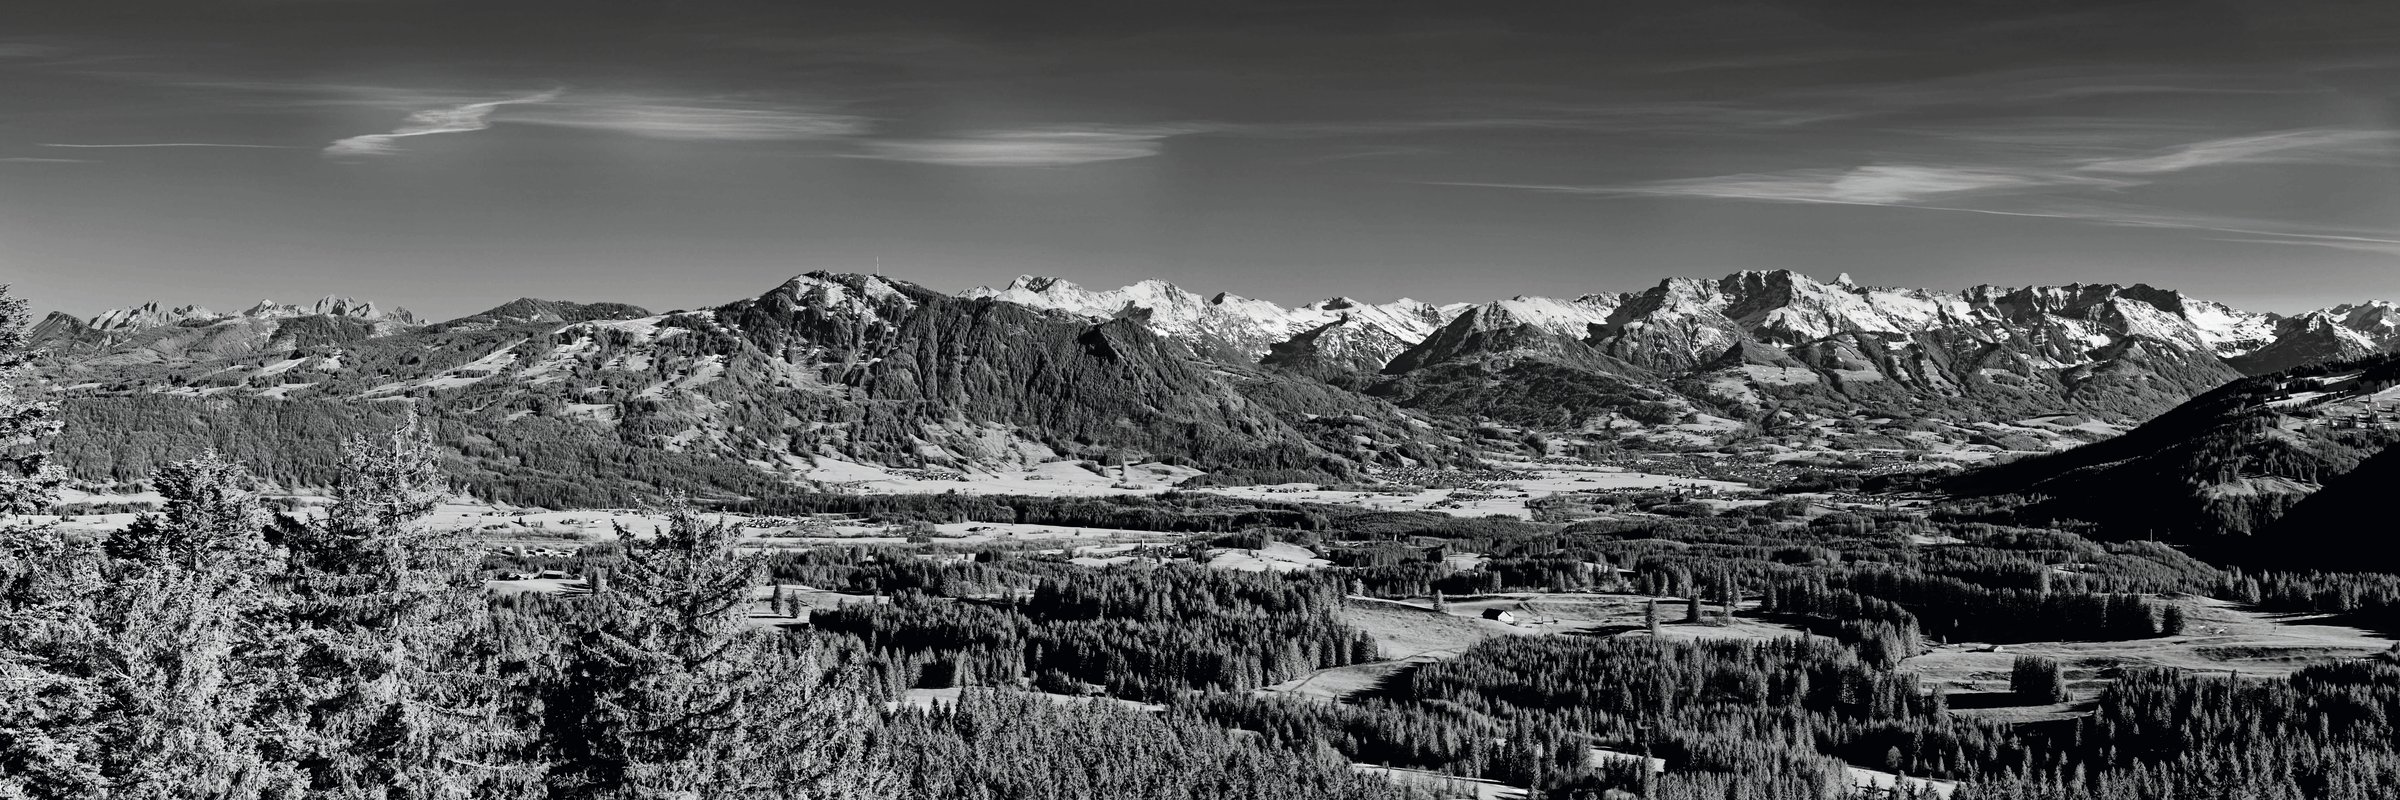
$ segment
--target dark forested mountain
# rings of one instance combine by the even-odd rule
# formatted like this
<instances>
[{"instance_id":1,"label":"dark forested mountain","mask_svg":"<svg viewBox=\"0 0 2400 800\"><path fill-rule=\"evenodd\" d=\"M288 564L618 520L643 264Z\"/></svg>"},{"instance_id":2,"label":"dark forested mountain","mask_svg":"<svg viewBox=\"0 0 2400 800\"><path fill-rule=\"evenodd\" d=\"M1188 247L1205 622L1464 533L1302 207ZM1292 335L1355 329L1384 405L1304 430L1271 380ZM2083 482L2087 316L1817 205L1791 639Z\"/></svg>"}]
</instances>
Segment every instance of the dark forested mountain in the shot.
<instances>
[{"instance_id":1,"label":"dark forested mountain","mask_svg":"<svg viewBox=\"0 0 2400 800\"><path fill-rule=\"evenodd\" d=\"M564 323L635 319L650 316L651 312L640 307L619 303L585 303L537 299L528 297L512 301L480 313L428 326L433 330L479 329L526 323Z\"/></svg>"},{"instance_id":2,"label":"dark forested mountain","mask_svg":"<svg viewBox=\"0 0 2400 800\"><path fill-rule=\"evenodd\" d=\"M2325 481L2324 488L2302 500L2268 528L2279 565L2341 571L2400 572L2400 504L2395 504L2393 492L2400 487L2400 446L2388 446L2347 473Z\"/></svg>"},{"instance_id":3,"label":"dark forested mountain","mask_svg":"<svg viewBox=\"0 0 2400 800\"><path fill-rule=\"evenodd\" d=\"M1970 472L1951 482L1954 489L1975 495L2010 495L2018 518L2094 522L2119 535L2200 535L2257 533L2327 482L2336 481L2400 436L2400 357L2377 356L2242 379L2205 394L2121 436L2055 454L2037 456ZM2329 498L2327 512L2344 504Z\"/></svg>"}]
</instances>

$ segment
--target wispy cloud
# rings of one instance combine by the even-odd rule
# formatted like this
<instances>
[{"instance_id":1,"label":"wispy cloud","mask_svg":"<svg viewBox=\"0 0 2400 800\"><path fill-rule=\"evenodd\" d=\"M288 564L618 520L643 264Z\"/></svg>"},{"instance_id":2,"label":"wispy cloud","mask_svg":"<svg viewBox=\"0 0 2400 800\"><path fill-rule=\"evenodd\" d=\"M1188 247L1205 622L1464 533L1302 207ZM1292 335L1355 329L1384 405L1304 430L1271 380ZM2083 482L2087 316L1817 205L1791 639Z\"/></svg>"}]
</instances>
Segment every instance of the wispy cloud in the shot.
<instances>
[{"instance_id":1,"label":"wispy cloud","mask_svg":"<svg viewBox=\"0 0 2400 800\"><path fill-rule=\"evenodd\" d=\"M401 151L395 140L409 137L482 130L490 126L489 119L494 110L507 105L550 102L562 93L556 89L529 95L418 111L409 115L399 127L388 133L368 134L339 139L322 150L325 156L339 158L390 155Z\"/></svg>"},{"instance_id":2,"label":"wispy cloud","mask_svg":"<svg viewBox=\"0 0 2400 800\"><path fill-rule=\"evenodd\" d=\"M2276 163L2298 164L2339 162L2369 146L2389 146L2400 138L2400 133L2380 130L2308 129L2216 139L2177 147L2165 152L2143 157L2098 159L2084 164L2081 169L2095 172L2148 175L2170 173L2199 168L2239 164Z\"/></svg>"},{"instance_id":3,"label":"wispy cloud","mask_svg":"<svg viewBox=\"0 0 2400 800\"><path fill-rule=\"evenodd\" d=\"M68 48L51 44L32 42L14 41L16 42L0 42L0 59L16 59L49 58L63 55L69 52Z\"/></svg>"},{"instance_id":4,"label":"wispy cloud","mask_svg":"<svg viewBox=\"0 0 2400 800\"><path fill-rule=\"evenodd\" d=\"M1192 132L1190 128L1159 128L993 131L943 138L877 140L866 143L867 152L861 157L931 164L982 167L1027 167L1062 166L1151 157L1161 153L1167 137Z\"/></svg>"},{"instance_id":5,"label":"wispy cloud","mask_svg":"<svg viewBox=\"0 0 2400 800\"><path fill-rule=\"evenodd\" d=\"M513 110L500 120L512 124L532 124L595 130L656 139L694 141L770 141L842 137L865 133L871 123L862 117L819 110L733 102L683 101L620 95L570 97L546 104Z\"/></svg>"},{"instance_id":6,"label":"wispy cloud","mask_svg":"<svg viewBox=\"0 0 2400 800\"><path fill-rule=\"evenodd\" d=\"M1662 181L1617 189L1620 193L1776 201L1874 205L1899 205L1945 196L2071 185L2116 188L2132 185L2130 181L2076 175L2057 171L1898 165L1871 165L1842 170L1803 170L1781 173L1736 175Z\"/></svg>"},{"instance_id":7,"label":"wispy cloud","mask_svg":"<svg viewBox=\"0 0 2400 800\"><path fill-rule=\"evenodd\" d=\"M1960 166L1889 164L1711 176L1609 185L1563 185L1504 183L1448 183L1452 185L1610 197L1677 197L1746 201L1882 207L2075 221L2099 225L2203 232L2229 242L2299 245L2400 254L2400 232L2348 229L2145 207L2113 199L2124 191L2152 185L2181 172L2244 164L2335 164L2356 162L2371 146L2388 146L2400 137L2388 132L2350 129L2310 129L2204 140L2157 150L2141 156L2075 157L2015 165Z\"/></svg>"},{"instance_id":8,"label":"wispy cloud","mask_svg":"<svg viewBox=\"0 0 2400 800\"><path fill-rule=\"evenodd\" d=\"M148 143L44 143L39 146L58 148L104 149L127 148L232 148L255 149L295 149L290 145L199 142L150 142Z\"/></svg>"}]
</instances>

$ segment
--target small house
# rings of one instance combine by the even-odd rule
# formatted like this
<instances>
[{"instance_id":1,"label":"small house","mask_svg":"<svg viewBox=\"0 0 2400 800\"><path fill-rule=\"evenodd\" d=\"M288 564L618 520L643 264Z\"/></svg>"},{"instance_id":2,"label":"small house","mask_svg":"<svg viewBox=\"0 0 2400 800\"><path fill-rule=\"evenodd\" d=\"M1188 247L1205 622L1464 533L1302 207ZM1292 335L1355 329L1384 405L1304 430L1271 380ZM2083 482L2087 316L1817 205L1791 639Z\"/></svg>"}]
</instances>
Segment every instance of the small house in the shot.
<instances>
[{"instance_id":1,"label":"small house","mask_svg":"<svg viewBox=\"0 0 2400 800\"><path fill-rule=\"evenodd\" d=\"M1482 614L1482 618L1508 624L1517 624L1521 617L1512 611L1496 608L1485 610Z\"/></svg>"}]
</instances>

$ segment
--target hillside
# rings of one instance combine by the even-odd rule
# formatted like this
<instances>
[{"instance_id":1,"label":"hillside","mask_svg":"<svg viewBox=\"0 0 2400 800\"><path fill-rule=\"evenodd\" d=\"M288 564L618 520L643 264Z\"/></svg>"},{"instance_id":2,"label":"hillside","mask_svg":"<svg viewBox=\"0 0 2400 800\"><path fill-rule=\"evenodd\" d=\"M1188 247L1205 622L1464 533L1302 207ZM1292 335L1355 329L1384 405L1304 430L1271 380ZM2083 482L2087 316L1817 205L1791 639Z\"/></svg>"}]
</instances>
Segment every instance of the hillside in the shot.
<instances>
[{"instance_id":1,"label":"hillside","mask_svg":"<svg viewBox=\"0 0 2400 800\"><path fill-rule=\"evenodd\" d=\"M2185 538L2260 533L2326 482L2336 480L2400 438L2400 357L2378 356L2243 379L2206 393L2118 437L2050 455L2035 456L1966 473L1950 482L1949 489L1971 496L1996 497L2012 519L2029 522L2088 521L2115 538Z\"/></svg>"},{"instance_id":2,"label":"hillside","mask_svg":"<svg viewBox=\"0 0 2400 800\"><path fill-rule=\"evenodd\" d=\"M2400 446L2388 446L2344 475L2326 481L2322 489L2298 503L2268 529L2272 540L2282 545L2263 555L2280 556L2267 560L2275 565L2339 571L2400 572L2400 515L2395 515L2392 493L2400 484Z\"/></svg>"}]
</instances>

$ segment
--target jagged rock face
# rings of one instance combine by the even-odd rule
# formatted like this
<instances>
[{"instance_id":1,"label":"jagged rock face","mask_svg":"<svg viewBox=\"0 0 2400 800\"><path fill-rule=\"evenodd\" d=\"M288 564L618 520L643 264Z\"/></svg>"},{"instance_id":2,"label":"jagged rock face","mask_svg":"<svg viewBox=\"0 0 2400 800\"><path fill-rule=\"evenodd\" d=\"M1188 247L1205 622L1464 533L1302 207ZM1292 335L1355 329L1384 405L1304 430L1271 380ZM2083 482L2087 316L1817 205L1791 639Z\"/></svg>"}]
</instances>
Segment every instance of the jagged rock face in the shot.
<instances>
[{"instance_id":1,"label":"jagged rock face","mask_svg":"<svg viewBox=\"0 0 2400 800\"><path fill-rule=\"evenodd\" d=\"M1305 349L1341 363L1386 360L1441 325L1442 312L1432 305L1405 299L1378 306L1346 298L1332 298L1289 309L1270 302L1225 293L1203 296L1155 279L1113 290L1092 291L1060 279L1035 276L1023 276L1001 289L979 288L960 293L967 299L987 298L1097 320L1135 318L1157 334L1207 356L1231 361L1256 362L1269 355L1275 346L1334 323L1348 330L1333 336L1316 335Z\"/></svg>"},{"instance_id":2,"label":"jagged rock face","mask_svg":"<svg viewBox=\"0 0 2400 800\"><path fill-rule=\"evenodd\" d=\"M1532 357L1571 362L1587 361L1598 355L1583 343L1595 327L1609 318L1613 298L1591 298L1575 301L1562 301L1546 298L1520 297L1467 308L1436 332L1392 359L1383 371L1389 374L1403 374L1438 364L1474 360Z\"/></svg>"},{"instance_id":3,"label":"jagged rock face","mask_svg":"<svg viewBox=\"0 0 2400 800\"><path fill-rule=\"evenodd\" d=\"M1792 404L1875 413L2032 414L2072 411L2139 420L2235 375L2220 359L2264 341L2270 318L2144 286L1980 287L1956 293L1857 286L1846 279L1828 285L1788 271L1738 273L1720 280L1672 279L1627 299L1590 341L1602 353L1658 370L1688 374L1704 395L1744 414ZM2142 364L2113 370L2108 361L2136 352ZM2126 347L2133 341L2157 342L2168 350ZM1770 357L1762 348L1780 349L1787 358Z\"/></svg>"},{"instance_id":4,"label":"jagged rock face","mask_svg":"<svg viewBox=\"0 0 2400 800\"><path fill-rule=\"evenodd\" d=\"M2142 419L2230 377L2400 347L2400 316L2388 304L2341 307L2318 313L2334 321L2313 328L2144 285L2079 284L2013 288L1983 286L1955 292L1861 286L1846 277L1828 284L1787 270L1738 272L1718 279L1673 278L1641 292L1563 300L1532 297L1438 308L1408 302L1338 309L1330 302L1289 310L1225 295L1207 299L1157 281L1096 293L1056 279L1025 277L1005 289L967 292L1096 319L1126 317L1210 357L1260 363L1352 386L1377 372L1391 377L1463 360L1533 358L1568 364L1603 358L1611 375L1625 364L1695 388L1704 402L1729 404L1729 413L1752 414L1789 404L1880 413L2094 413L2113 419ZM1785 350L1785 359L1760 359L1753 345ZM1330 328L1323 321L1336 310L1345 314Z\"/></svg>"},{"instance_id":5,"label":"jagged rock face","mask_svg":"<svg viewBox=\"0 0 2400 800\"><path fill-rule=\"evenodd\" d=\"M238 314L221 314L195 306L163 308L155 302L106 311L79 325L58 314L33 331L35 344L63 355L77 355L96 365L131 364L179 364L245 356L262 352L356 341L419 328L416 318L405 309L379 310L374 304L330 296L305 307L264 301Z\"/></svg>"},{"instance_id":6,"label":"jagged rock face","mask_svg":"<svg viewBox=\"0 0 2400 800\"><path fill-rule=\"evenodd\" d=\"M2318 363L2354 359L2382 352L2400 343L2400 337L2395 337L2388 345L2347 324L2347 314L2338 314L2333 310L2322 310L2284 319L2272 344L2235 357L2230 362L2246 374L2265 374Z\"/></svg>"},{"instance_id":7,"label":"jagged rock face","mask_svg":"<svg viewBox=\"0 0 2400 800\"><path fill-rule=\"evenodd\" d=\"M157 302L149 302L140 305L108 310L94 317L85 324L89 329L100 331L135 331L181 324L189 321L214 322L223 316L192 304L163 310Z\"/></svg>"},{"instance_id":8,"label":"jagged rock face","mask_svg":"<svg viewBox=\"0 0 2400 800\"><path fill-rule=\"evenodd\" d=\"M2386 300L2366 303L2342 305L2325 310L2325 314L2337 320L2342 327L2354 331L2387 351L2400 350L2400 305Z\"/></svg>"},{"instance_id":9,"label":"jagged rock face","mask_svg":"<svg viewBox=\"0 0 2400 800\"><path fill-rule=\"evenodd\" d=\"M407 309L396 308L387 312L378 308L375 304L337 296L328 296L306 306L277 303L271 300L262 300L240 314L246 317L269 319L311 316L329 316L392 322L401 325L415 325L419 323Z\"/></svg>"}]
</instances>

